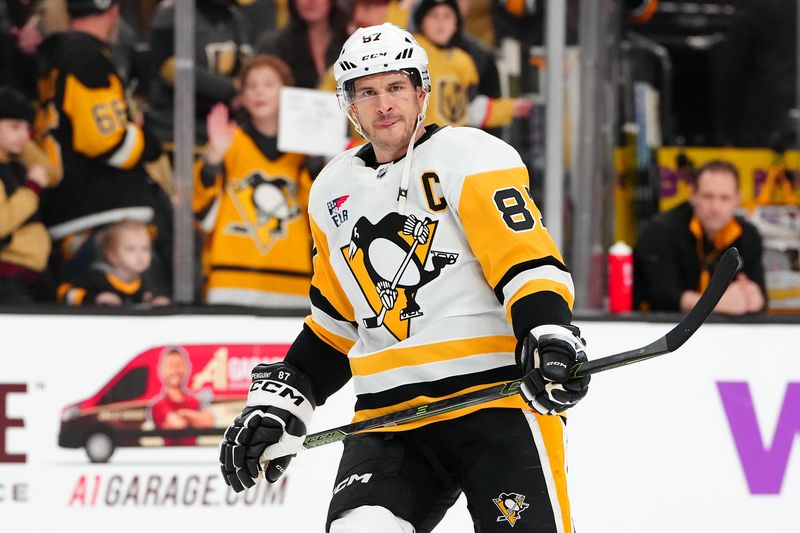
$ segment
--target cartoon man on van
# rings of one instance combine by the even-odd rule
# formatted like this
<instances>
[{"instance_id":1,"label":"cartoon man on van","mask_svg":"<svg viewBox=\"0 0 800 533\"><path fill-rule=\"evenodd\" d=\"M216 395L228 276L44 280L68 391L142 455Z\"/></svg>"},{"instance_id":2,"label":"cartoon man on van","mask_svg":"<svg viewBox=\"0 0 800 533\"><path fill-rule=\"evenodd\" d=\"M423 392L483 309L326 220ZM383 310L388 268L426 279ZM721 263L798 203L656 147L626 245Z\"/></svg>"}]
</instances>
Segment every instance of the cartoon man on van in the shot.
<instances>
[{"instance_id":1,"label":"cartoon man on van","mask_svg":"<svg viewBox=\"0 0 800 533\"><path fill-rule=\"evenodd\" d=\"M159 368L159 374L163 387L161 394L155 398L151 406L151 417L157 429L180 430L192 428L205 428L214 427L214 420L212 412L194 395L187 389L187 381L191 373L191 365L188 354L182 347L165 347L160 357ZM164 438L164 444L169 446L184 445L193 445L197 442L195 436L175 438Z\"/></svg>"}]
</instances>

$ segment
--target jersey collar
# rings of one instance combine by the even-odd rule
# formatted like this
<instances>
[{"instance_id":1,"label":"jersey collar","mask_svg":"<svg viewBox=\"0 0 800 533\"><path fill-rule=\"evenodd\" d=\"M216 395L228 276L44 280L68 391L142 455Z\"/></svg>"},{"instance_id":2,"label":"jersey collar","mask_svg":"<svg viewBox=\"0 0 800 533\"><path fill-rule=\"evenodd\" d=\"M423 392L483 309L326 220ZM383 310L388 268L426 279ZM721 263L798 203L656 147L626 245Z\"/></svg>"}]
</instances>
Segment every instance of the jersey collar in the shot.
<instances>
[{"instance_id":1,"label":"jersey collar","mask_svg":"<svg viewBox=\"0 0 800 533\"><path fill-rule=\"evenodd\" d=\"M394 164L404 159L406 154L390 162L377 163L372 143L368 143L361 148L355 155L364 162L365 166L375 169L382 165L390 163ZM425 127L425 132L414 145L415 149L437 132L444 128L436 124L431 124Z\"/></svg>"}]
</instances>

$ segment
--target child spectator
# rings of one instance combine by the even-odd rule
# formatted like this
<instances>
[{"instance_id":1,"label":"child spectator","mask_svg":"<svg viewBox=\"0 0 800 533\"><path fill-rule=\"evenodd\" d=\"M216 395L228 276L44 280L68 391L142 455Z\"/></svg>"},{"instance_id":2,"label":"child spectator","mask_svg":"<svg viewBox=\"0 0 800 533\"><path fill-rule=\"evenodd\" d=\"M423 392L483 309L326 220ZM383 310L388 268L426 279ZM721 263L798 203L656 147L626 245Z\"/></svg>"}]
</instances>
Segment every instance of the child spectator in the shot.
<instances>
[{"instance_id":1,"label":"child spectator","mask_svg":"<svg viewBox=\"0 0 800 533\"><path fill-rule=\"evenodd\" d=\"M44 225L38 220L40 190L48 186L49 179L43 165L34 165L27 168L19 158L30 139L30 130L34 116L34 109L21 93L3 86L0 90L0 304L21 304L33 302L36 287L46 266L51 246L50 239Z\"/></svg>"},{"instance_id":2,"label":"child spectator","mask_svg":"<svg viewBox=\"0 0 800 533\"><path fill-rule=\"evenodd\" d=\"M157 306L169 305L169 299L162 295L158 295L142 275L150 266L152 254L152 245L150 233L147 225L141 222L132 220L123 220L104 229L98 236L98 248L104 260L93 264L84 278L73 283L65 282L58 287L58 300L71 305L84 305L89 304L119 306L142 303Z\"/></svg>"},{"instance_id":3,"label":"child spectator","mask_svg":"<svg viewBox=\"0 0 800 533\"><path fill-rule=\"evenodd\" d=\"M476 64L467 52L454 45L454 39L461 29L462 19L456 0L422 0L414 12L413 19L417 33L415 37L428 54L432 90L426 116L426 124L435 123L456 126L466 125L484 128L508 126L514 118L528 116L532 107L532 102L524 98L491 98L485 95L476 95L480 81Z\"/></svg>"},{"instance_id":4,"label":"child spectator","mask_svg":"<svg viewBox=\"0 0 800 533\"><path fill-rule=\"evenodd\" d=\"M307 307L311 273L311 235L306 210L311 181L303 155L277 151L279 96L281 88L292 84L292 76L288 66L275 56L258 56L245 66L242 74L240 99L246 115L238 127L230 123L227 108L220 104L213 108L207 119L209 142L202 159L196 166L194 208L208 236L205 245L207 275L205 299L207 303L279 307Z\"/></svg>"}]
</instances>

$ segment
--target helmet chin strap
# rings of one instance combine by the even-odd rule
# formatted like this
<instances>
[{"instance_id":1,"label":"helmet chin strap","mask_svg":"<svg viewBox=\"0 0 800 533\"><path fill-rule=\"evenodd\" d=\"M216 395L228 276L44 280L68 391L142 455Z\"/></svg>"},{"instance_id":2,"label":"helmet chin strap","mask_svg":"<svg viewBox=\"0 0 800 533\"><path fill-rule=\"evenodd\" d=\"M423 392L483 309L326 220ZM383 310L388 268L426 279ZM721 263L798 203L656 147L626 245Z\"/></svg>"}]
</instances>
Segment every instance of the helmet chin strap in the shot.
<instances>
[{"instance_id":1,"label":"helmet chin strap","mask_svg":"<svg viewBox=\"0 0 800 533\"><path fill-rule=\"evenodd\" d=\"M401 179L401 183L398 190L398 210L401 215L406 215L406 205L411 168L412 154L418 131L423 122L427 107L429 98L429 94L426 93L422 108L417 117L416 124L408 143Z\"/></svg>"}]
</instances>

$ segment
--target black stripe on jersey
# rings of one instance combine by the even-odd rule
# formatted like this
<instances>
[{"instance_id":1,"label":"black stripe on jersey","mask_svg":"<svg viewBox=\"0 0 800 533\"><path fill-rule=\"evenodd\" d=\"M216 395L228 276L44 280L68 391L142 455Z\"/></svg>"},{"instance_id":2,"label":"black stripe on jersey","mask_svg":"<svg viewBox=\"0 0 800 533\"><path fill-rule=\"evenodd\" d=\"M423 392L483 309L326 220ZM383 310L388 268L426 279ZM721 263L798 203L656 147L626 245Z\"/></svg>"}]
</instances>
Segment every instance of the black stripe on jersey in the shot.
<instances>
[{"instance_id":1,"label":"black stripe on jersey","mask_svg":"<svg viewBox=\"0 0 800 533\"><path fill-rule=\"evenodd\" d=\"M467 388L490 383L519 379L521 374L519 369L515 364L494 369L463 375L454 376L434 381L408 384L385 391L358 395L355 410L383 408L405 402L419 396L441 397L456 393Z\"/></svg>"},{"instance_id":2,"label":"black stripe on jersey","mask_svg":"<svg viewBox=\"0 0 800 533\"><path fill-rule=\"evenodd\" d=\"M523 271L532 269L543 266L553 266L565 272L569 272L564 264L552 256L542 258L523 262L514 266L508 270L498 283L494 289L497 298L502 305L505 298L503 292L504 287L515 277Z\"/></svg>"},{"instance_id":3,"label":"black stripe on jersey","mask_svg":"<svg viewBox=\"0 0 800 533\"><path fill-rule=\"evenodd\" d=\"M351 378L351 373L348 359L346 355L338 351L317 337L305 323L302 330L290 347L284 361L294 366L307 375L311 382L317 406L323 405L328 397L340 389Z\"/></svg>"},{"instance_id":4,"label":"black stripe on jersey","mask_svg":"<svg viewBox=\"0 0 800 533\"><path fill-rule=\"evenodd\" d=\"M568 304L560 294L550 291L541 291L522 297L513 304L510 311L514 333L517 339L521 339L534 327L545 324L570 325L572 318L572 313Z\"/></svg>"},{"instance_id":5,"label":"black stripe on jersey","mask_svg":"<svg viewBox=\"0 0 800 533\"><path fill-rule=\"evenodd\" d=\"M258 273L279 275L302 278L311 278L311 272L301 272L276 269L257 268L234 265L226 265L223 264L219 265L211 265L211 271L224 271L241 272Z\"/></svg>"},{"instance_id":6,"label":"black stripe on jersey","mask_svg":"<svg viewBox=\"0 0 800 533\"><path fill-rule=\"evenodd\" d=\"M353 327L358 328L358 323L349 321L342 315L335 308L327 299L316 286L312 285L309 294L312 306L322 311L334 319L343 322L350 323Z\"/></svg>"}]
</instances>

